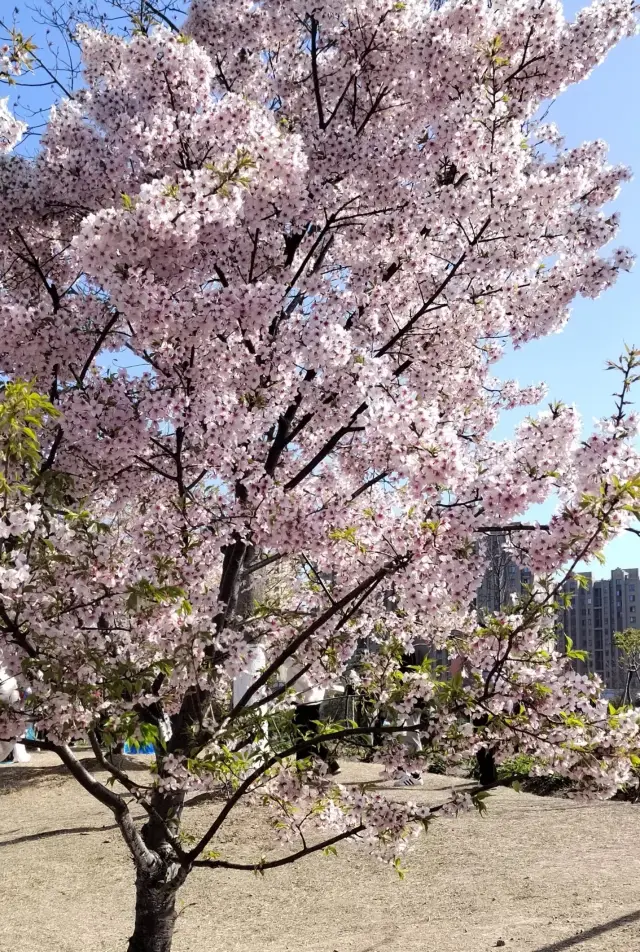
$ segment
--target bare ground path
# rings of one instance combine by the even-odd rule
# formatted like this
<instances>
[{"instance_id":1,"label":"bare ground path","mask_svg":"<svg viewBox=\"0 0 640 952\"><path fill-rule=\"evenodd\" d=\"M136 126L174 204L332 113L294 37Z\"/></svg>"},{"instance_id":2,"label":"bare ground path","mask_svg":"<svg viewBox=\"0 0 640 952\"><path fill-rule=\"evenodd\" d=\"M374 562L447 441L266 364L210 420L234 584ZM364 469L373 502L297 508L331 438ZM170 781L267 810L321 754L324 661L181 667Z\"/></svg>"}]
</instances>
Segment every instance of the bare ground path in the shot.
<instances>
[{"instance_id":1,"label":"bare ground path","mask_svg":"<svg viewBox=\"0 0 640 952\"><path fill-rule=\"evenodd\" d=\"M260 877L245 873L196 871L181 895L184 905L175 936L174 952L488 952L502 939L506 952L638 952L640 948L640 808L626 803L577 803L500 789L490 798L488 815L438 820L410 856L406 880L400 882L393 871L352 845L343 845L337 857L316 856ZM29 766L0 767L0 952L122 952L132 923L133 869L109 813L55 767L51 755L39 754ZM244 810L225 828L220 849L249 860L273 849L272 835L261 816ZM440 802L456 780L430 775L422 791L393 791L392 796ZM187 809L187 826L199 831L217 806L204 803ZM344 782L376 779L376 767L352 763L344 770Z\"/></svg>"}]
</instances>

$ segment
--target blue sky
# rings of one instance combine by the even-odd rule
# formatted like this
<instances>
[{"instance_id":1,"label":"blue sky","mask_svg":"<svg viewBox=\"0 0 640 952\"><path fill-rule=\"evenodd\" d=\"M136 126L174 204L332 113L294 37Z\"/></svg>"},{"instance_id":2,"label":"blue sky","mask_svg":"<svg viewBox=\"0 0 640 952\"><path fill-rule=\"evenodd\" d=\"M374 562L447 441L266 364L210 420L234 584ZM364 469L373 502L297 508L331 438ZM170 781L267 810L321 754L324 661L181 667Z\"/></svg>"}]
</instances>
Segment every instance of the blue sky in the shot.
<instances>
[{"instance_id":1,"label":"blue sky","mask_svg":"<svg viewBox=\"0 0 640 952\"><path fill-rule=\"evenodd\" d=\"M576 405L583 419L584 429L591 429L593 419L608 415L613 405L611 395L618 382L613 372L605 370L605 360L617 358L626 343L640 345L640 260L633 271L620 277L616 285L595 301L579 299L573 305L571 319L562 333L529 343L520 350L509 354L496 368L500 375L517 379L523 384L545 381L549 388L549 398ZM627 246L640 257L640 36L621 43L584 83L570 88L553 103L548 120L556 123L570 147L587 140L603 139L610 145L610 161L629 165L637 176L624 186L615 204L621 215L621 228L614 244ZM589 565L597 577L616 567L635 567L640 565L640 537L625 533L605 548L606 566ZM515 422L526 413L516 411L506 414L498 432L500 436L508 436ZM569 19L586 4L578 0L565 0L565 14ZM542 508L535 516L543 520L549 511ZM640 404L640 384L636 389L636 401Z\"/></svg>"},{"instance_id":2,"label":"blue sky","mask_svg":"<svg viewBox=\"0 0 640 952\"><path fill-rule=\"evenodd\" d=\"M561 334L528 344L520 350L509 354L496 368L502 377L514 377L524 384L545 380L549 388L549 398L576 405L583 419L585 430L590 430L594 418L608 415L613 407L612 394L619 382L614 374L605 370L605 362L618 356L626 343L640 345L640 261L633 272L621 276L616 286L595 301L578 299L574 304L571 319ZM614 206L621 212L621 229L615 243L627 246L640 255L640 47L640 37L622 42L587 81L566 91L553 105L548 118L557 124L570 147L587 140L603 139L609 143L611 162L628 164L638 176L625 186ZM590 566L596 575L606 574L614 567L640 566L640 538L628 532L605 548L606 566ZM36 43L42 36L42 28L29 21L27 8L22 8L16 20L26 35L33 33ZM526 411L515 411L505 415L497 431L498 437L507 437ZM44 105L51 90L23 90L32 102ZM571 19L585 4L582 0L565 0L565 15ZM542 521L549 515L549 507L541 507L534 515ZM640 385L636 397L640 403ZM0 94L11 92L5 88Z\"/></svg>"}]
</instances>

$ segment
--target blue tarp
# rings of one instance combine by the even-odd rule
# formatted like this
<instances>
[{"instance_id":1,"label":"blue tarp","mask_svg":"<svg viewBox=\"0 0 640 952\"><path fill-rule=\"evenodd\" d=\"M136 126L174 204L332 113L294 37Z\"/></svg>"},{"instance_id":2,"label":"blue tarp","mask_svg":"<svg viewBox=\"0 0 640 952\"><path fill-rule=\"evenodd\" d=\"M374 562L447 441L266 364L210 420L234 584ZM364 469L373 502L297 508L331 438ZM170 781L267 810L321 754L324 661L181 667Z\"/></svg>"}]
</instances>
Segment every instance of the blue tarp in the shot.
<instances>
[{"instance_id":1,"label":"blue tarp","mask_svg":"<svg viewBox=\"0 0 640 952\"><path fill-rule=\"evenodd\" d=\"M125 743L123 751L125 755L126 754L132 755L139 754L155 754L155 749L153 745L143 745L139 747L133 747L130 745Z\"/></svg>"}]
</instances>

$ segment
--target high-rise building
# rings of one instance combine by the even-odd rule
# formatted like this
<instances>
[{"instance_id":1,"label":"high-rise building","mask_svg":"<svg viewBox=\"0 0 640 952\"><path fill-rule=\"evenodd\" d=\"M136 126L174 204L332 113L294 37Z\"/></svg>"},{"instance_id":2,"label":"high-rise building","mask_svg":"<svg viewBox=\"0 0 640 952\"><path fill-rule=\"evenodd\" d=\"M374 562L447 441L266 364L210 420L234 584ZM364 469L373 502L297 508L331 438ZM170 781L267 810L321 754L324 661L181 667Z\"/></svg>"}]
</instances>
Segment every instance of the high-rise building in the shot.
<instances>
[{"instance_id":1,"label":"high-rise building","mask_svg":"<svg viewBox=\"0 0 640 952\"><path fill-rule=\"evenodd\" d=\"M609 689L624 689L625 673L619 664L619 655L614 640L614 633L638 626L638 615L637 602L640 592L639 569L619 569L612 570L610 579L594 580L591 573L580 573L587 582L583 588L574 577L565 583L564 591L571 595L571 605L559 613L562 627L560 648L564 647L564 635L569 636L575 648L589 653L587 662L576 662L577 669L585 673L597 673Z\"/></svg>"},{"instance_id":2,"label":"high-rise building","mask_svg":"<svg viewBox=\"0 0 640 952\"><path fill-rule=\"evenodd\" d=\"M532 584L533 578L531 571L527 568L519 566L506 546L506 537L504 533L496 532L486 537L485 542L487 547L488 563L483 580L477 592L476 601L476 606L479 612L486 611L496 612L509 605L512 596L522 596L525 586Z\"/></svg>"},{"instance_id":3,"label":"high-rise building","mask_svg":"<svg viewBox=\"0 0 640 952\"><path fill-rule=\"evenodd\" d=\"M518 564L515 560L507 544L507 535L503 532L496 532L485 536L486 553L488 557L488 562L482 582L477 590L474 605L480 620L485 612L497 612L509 605L513 596L519 597L524 594L526 587L533 582L533 574L529 569ZM417 654L420 661L426 655L430 656L437 665L447 666L449 662L446 650L434 650L426 645L417 645Z\"/></svg>"}]
</instances>

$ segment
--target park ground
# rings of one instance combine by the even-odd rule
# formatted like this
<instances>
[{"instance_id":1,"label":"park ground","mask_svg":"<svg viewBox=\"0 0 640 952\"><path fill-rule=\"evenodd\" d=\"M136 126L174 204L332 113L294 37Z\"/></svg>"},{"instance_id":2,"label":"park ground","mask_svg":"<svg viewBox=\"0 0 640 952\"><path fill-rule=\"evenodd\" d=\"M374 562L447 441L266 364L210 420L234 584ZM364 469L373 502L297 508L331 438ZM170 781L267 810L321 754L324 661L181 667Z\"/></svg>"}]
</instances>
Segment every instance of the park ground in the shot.
<instances>
[{"instance_id":1,"label":"park ground","mask_svg":"<svg viewBox=\"0 0 640 952\"><path fill-rule=\"evenodd\" d=\"M341 845L337 857L317 855L258 877L250 873L195 871L182 892L173 952L482 952L501 947L507 952L636 952L640 947L640 807L624 802L583 802L541 797L500 787L489 799L487 815L472 814L437 821L408 857L406 879L353 844ZM123 952L132 927L133 868L110 814L61 771L50 754L39 753L29 765L0 767L0 952ZM263 854L278 856L273 837L259 808L239 810L225 828L218 848L227 856L251 861ZM429 775L422 791L387 791L393 798L441 802L460 779ZM196 833L215 815L216 802L200 803L186 809L186 827ZM354 763L344 766L343 782L375 781L378 767Z\"/></svg>"}]
</instances>

